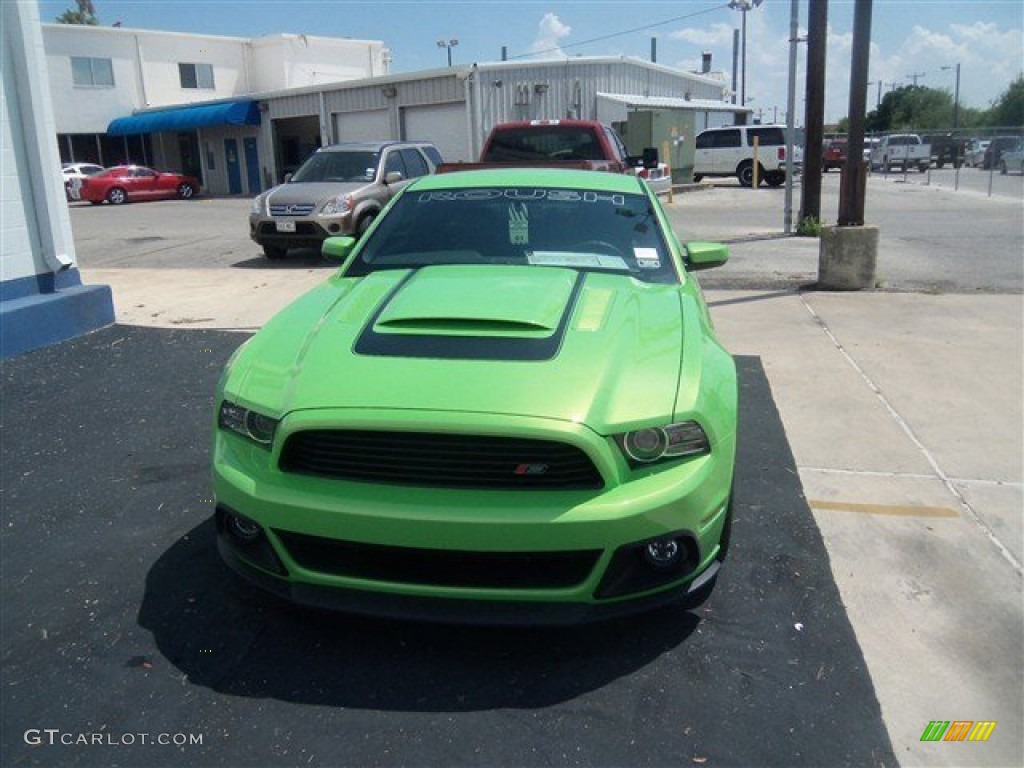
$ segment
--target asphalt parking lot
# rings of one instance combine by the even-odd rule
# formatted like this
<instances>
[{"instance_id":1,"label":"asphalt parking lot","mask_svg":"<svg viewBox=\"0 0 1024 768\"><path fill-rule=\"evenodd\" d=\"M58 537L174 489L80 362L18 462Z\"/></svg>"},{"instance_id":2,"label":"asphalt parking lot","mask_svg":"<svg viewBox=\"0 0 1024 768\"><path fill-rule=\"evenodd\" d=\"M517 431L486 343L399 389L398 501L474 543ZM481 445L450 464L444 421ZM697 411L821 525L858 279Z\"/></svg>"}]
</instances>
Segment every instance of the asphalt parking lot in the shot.
<instances>
[{"instance_id":1,"label":"asphalt parking lot","mask_svg":"<svg viewBox=\"0 0 1024 768\"><path fill-rule=\"evenodd\" d=\"M5 364L3 425L18 442L5 441L3 461L7 517L4 532L4 765L691 765L895 765L866 666L833 582L821 539L804 498L765 376L756 358L739 359L743 406L737 494L742 498L731 558L714 596L698 615L673 610L591 627L553 631L484 629L389 622L299 610L257 595L234 578L216 556L207 473L212 394L220 366L245 336L222 332L118 327ZM30 745L22 737L28 729L56 729L62 734L199 734L203 745ZM44 394L54 386L70 392L55 405Z\"/></svg>"},{"instance_id":2,"label":"asphalt parking lot","mask_svg":"<svg viewBox=\"0 0 1024 768\"><path fill-rule=\"evenodd\" d=\"M737 523L729 561L711 601L698 613L664 612L587 628L539 632L430 626L306 612L266 599L237 582L216 558L207 463L214 383L224 360L273 310L330 273L315 253L268 263L246 236L244 199L72 208L72 221L84 280L113 285L119 325L88 337L4 362L1 389L3 505L3 765L364 765L1018 765L1022 764L1021 471L1021 197L951 192L892 179L873 185L867 209L882 229L881 292L834 296L801 289L816 278L817 240L779 237L781 191L717 188L678 197L669 213L688 237L728 240L734 256L727 267L701 275L717 327L739 362L742 390ZM920 744L921 731L935 718L998 720L989 744ZM202 744L143 745L138 734L202 736ZM60 736L102 733L107 744L48 744L46 728ZM827 178L822 211L834 210L835 174Z\"/></svg>"}]
</instances>

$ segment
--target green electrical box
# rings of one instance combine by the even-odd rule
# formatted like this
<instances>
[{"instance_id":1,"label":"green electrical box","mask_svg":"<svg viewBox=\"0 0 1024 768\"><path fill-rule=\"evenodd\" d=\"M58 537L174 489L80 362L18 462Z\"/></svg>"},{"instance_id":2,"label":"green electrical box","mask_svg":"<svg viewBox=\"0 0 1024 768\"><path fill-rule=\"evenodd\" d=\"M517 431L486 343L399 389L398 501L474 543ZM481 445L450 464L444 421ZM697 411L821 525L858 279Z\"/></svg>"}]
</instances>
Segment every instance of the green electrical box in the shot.
<instances>
[{"instance_id":1,"label":"green electrical box","mask_svg":"<svg viewBox=\"0 0 1024 768\"><path fill-rule=\"evenodd\" d=\"M664 109L638 110L629 112L626 123L616 124L630 154L640 154L645 147L658 148L660 161L669 164L674 184L692 183L695 151L695 114L692 109Z\"/></svg>"}]
</instances>

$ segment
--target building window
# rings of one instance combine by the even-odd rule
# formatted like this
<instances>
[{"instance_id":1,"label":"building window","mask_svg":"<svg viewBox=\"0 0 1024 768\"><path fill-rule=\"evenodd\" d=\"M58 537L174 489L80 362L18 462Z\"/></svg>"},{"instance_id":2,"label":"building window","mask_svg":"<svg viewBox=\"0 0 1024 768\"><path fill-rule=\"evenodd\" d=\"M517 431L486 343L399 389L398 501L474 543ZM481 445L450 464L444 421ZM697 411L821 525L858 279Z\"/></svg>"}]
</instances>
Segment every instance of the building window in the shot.
<instances>
[{"instance_id":1,"label":"building window","mask_svg":"<svg viewBox=\"0 0 1024 768\"><path fill-rule=\"evenodd\" d=\"M181 87L188 89L214 89L214 81L212 65L199 63L178 63Z\"/></svg>"},{"instance_id":2,"label":"building window","mask_svg":"<svg viewBox=\"0 0 1024 768\"><path fill-rule=\"evenodd\" d=\"M80 57L71 57L71 63L73 82L76 87L114 87L114 80L111 59Z\"/></svg>"}]
</instances>

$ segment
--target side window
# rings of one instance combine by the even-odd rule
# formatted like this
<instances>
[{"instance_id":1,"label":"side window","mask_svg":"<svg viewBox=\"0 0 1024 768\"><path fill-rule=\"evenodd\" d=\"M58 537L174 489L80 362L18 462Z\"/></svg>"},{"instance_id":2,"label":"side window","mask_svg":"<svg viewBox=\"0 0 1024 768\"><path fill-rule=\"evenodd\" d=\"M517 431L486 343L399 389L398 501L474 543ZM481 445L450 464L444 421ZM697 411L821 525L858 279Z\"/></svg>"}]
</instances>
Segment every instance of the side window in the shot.
<instances>
[{"instance_id":1,"label":"side window","mask_svg":"<svg viewBox=\"0 0 1024 768\"><path fill-rule=\"evenodd\" d=\"M741 146L741 141L740 132L737 128L736 130L725 130L716 132L715 142L714 146L718 148L737 148Z\"/></svg>"},{"instance_id":2,"label":"side window","mask_svg":"<svg viewBox=\"0 0 1024 768\"><path fill-rule=\"evenodd\" d=\"M428 174L428 167L422 155L415 149L410 148L401 150L401 155L408 172L407 178L414 178Z\"/></svg>"},{"instance_id":3,"label":"side window","mask_svg":"<svg viewBox=\"0 0 1024 768\"><path fill-rule=\"evenodd\" d=\"M714 133L702 132L696 138L696 149L711 149L714 145Z\"/></svg>"},{"instance_id":4,"label":"side window","mask_svg":"<svg viewBox=\"0 0 1024 768\"><path fill-rule=\"evenodd\" d=\"M403 179L409 178L407 171L399 150L393 150L386 153L383 176L386 177L388 173L397 172L401 174Z\"/></svg>"},{"instance_id":5,"label":"side window","mask_svg":"<svg viewBox=\"0 0 1024 768\"><path fill-rule=\"evenodd\" d=\"M625 161L628 154L621 139L616 132L606 126L604 128L607 139L616 152L618 161Z\"/></svg>"},{"instance_id":6,"label":"side window","mask_svg":"<svg viewBox=\"0 0 1024 768\"><path fill-rule=\"evenodd\" d=\"M421 148L424 153L435 167L443 162L442 156L434 146L430 145L422 146Z\"/></svg>"},{"instance_id":7,"label":"side window","mask_svg":"<svg viewBox=\"0 0 1024 768\"><path fill-rule=\"evenodd\" d=\"M758 142L760 146L777 146L785 144L785 139L783 131L778 128L750 128L747 132L747 146L753 146L754 136L758 137Z\"/></svg>"}]
</instances>

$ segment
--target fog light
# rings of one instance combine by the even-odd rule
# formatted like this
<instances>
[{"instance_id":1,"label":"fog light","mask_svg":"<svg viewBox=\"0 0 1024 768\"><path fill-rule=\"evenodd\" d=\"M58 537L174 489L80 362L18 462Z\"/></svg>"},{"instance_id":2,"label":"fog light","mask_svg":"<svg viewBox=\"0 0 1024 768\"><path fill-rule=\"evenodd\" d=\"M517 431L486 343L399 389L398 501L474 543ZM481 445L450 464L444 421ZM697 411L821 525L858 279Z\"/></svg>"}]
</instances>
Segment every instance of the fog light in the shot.
<instances>
[{"instance_id":1,"label":"fog light","mask_svg":"<svg viewBox=\"0 0 1024 768\"><path fill-rule=\"evenodd\" d=\"M233 536L243 542L251 542L258 538L261 532L260 527L252 521L235 514L227 514L226 524L228 532Z\"/></svg>"},{"instance_id":2,"label":"fog light","mask_svg":"<svg viewBox=\"0 0 1024 768\"><path fill-rule=\"evenodd\" d=\"M679 563L682 553L682 549L677 539L658 539L648 543L644 550L645 559L651 566L659 570L667 570L673 568Z\"/></svg>"}]
</instances>

